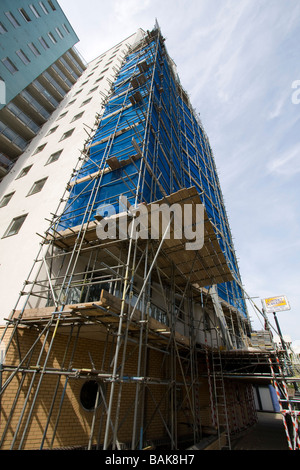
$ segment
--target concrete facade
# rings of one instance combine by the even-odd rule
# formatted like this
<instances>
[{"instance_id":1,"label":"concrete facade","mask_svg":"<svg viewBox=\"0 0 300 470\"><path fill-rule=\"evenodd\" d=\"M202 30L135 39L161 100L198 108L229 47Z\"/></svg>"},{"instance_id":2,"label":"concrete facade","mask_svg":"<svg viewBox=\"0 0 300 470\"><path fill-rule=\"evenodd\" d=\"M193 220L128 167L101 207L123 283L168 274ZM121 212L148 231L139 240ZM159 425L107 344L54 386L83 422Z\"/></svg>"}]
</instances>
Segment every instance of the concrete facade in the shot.
<instances>
[{"instance_id":1,"label":"concrete facade","mask_svg":"<svg viewBox=\"0 0 300 470\"><path fill-rule=\"evenodd\" d=\"M30 144L9 173L0 184L0 203L6 195L14 194L8 204L0 208L1 214L0 255L0 269L1 291L6 294L2 299L0 317L1 321L8 316L14 305L31 268L39 249L39 243L49 225L50 212L55 212L60 202L73 169L76 165L83 149L86 140L94 127L95 121L102 111L102 104L127 49L127 44L132 44L141 33L140 31L92 61L83 74ZM6 237L6 232L13 219L26 214L26 220L16 235ZM35 183L46 178L46 182L40 192L30 195L28 194ZM54 153L62 151L58 160L49 163L49 159ZM21 171L30 168L26 176L20 177ZM63 139L65 133L72 132L69 137Z\"/></svg>"},{"instance_id":2,"label":"concrete facade","mask_svg":"<svg viewBox=\"0 0 300 470\"><path fill-rule=\"evenodd\" d=\"M6 85L6 103L8 103L53 63L67 51L78 42L78 38L61 8L56 0L33 1L23 0L16 0L12 2L8 0L2 0L0 5L1 31L0 58L0 75ZM17 70L12 72L5 67L7 57ZM34 53L32 43L39 52ZM41 42L43 38L46 45L44 48ZM0 104L0 110L5 103Z\"/></svg>"}]
</instances>

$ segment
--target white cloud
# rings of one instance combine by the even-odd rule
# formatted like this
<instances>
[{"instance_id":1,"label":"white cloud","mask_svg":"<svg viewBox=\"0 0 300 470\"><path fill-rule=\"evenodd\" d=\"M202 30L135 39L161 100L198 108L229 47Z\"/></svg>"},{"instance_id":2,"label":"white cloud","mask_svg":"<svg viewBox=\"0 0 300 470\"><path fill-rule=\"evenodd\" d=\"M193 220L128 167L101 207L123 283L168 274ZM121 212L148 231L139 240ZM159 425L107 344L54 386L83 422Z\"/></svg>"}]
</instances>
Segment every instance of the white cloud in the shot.
<instances>
[{"instance_id":1,"label":"white cloud","mask_svg":"<svg viewBox=\"0 0 300 470\"><path fill-rule=\"evenodd\" d=\"M286 176L294 176L295 174L300 172L300 144L286 150L278 157L274 159L269 162L267 167L269 172L279 175Z\"/></svg>"},{"instance_id":2,"label":"white cloud","mask_svg":"<svg viewBox=\"0 0 300 470\"><path fill-rule=\"evenodd\" d=\"M142 12L148 9L150 5L150 0L115 0L111 2L112 10L114 14L115 19L121 24L127 23L129 24L133 24L135 17Z\"/></svg>"},{"instance_id":3,"label":"white cloud","mask_svg":"<svg viewBox=\"0 0 300 470\"><path fill-rule=\"evenodd\" d=\"M287 100L290 96L290 94L288 94L288 96L286 92L282 94L282 95L277 102L274 107L272 111L271 110L268 116L268 119L274 119L278 117L281 114L283 107Z\"/></svg>"}]
</instances>

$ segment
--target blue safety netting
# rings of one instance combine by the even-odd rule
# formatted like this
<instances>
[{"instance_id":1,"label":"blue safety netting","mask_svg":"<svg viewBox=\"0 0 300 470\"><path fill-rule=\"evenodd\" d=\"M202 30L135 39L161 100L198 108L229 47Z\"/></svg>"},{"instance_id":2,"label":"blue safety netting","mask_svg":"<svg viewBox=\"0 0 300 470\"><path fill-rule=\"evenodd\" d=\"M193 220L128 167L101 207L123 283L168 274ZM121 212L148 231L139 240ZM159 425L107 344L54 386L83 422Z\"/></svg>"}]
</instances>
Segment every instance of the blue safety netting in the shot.
<instances>
[{"instance_id":1,"label":"blue safety netting","mask_svg":"<svg viewBox=\"0 0 300 470\"><path fill-rule=\"evenodd\" d=\"M159 42L154 41L140 50L129 54L113 85L113 91L107 102L102 118L89 146L88 159L82 166L75 178L65 210L61 218L59 230L80 225L94 219L98 208L110 204L118 211L120 195L126 196L129 203L150 202L161 199L164 192L170 194L185 187L196 186L209 217L217 229L220 246L235 277L240 278L231 236L212 154L207 137L173 71L163 45ZM236 307L246 316L246 309L241 288L236 281L218 284L218 294L223 300ZM98 172L97 176L92 179L86 178ZM148 166L141 158L141 151Z\"/></svg>"}]
</instances>

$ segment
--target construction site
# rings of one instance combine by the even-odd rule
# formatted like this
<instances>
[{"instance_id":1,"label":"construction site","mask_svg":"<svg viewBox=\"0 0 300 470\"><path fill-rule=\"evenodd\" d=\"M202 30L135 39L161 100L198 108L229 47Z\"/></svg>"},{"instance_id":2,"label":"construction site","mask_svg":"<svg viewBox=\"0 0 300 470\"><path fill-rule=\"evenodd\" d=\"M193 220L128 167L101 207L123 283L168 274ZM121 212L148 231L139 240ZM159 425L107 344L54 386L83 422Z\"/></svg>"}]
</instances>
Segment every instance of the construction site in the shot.
<instances>
[{"instance_id":1,"label":"construction site","mask_svg":"<svg viewBox=\"0 0 300 470\"><path fill-rule=\"evenodd\" d=\"M253 303L243 287L212 150L200 120L179 80L175 66L167 51L158 23L128 50L86 142L46 233L41 236L40 249L12 311L7 313L6 325L1 328L1 383L0 450L47 450L51 449L116 450L230 450L232 440L258 422L254 392L255 386L272 384L276 392L289 449L300 450L298 418L300 412L298 388L299 380L284 348L275 347L270 329L259 332L252 332L247 305ZM197 209L200 205L203 209L202 232L203 244L187 250L186 245L197 230ZM164 221L158 212L155 227L152 219L140 216L154 212L158 206L170 218ZM191 219L188 233L182 215L187 205L190 209Z\"/></svg>"}]
</instances>

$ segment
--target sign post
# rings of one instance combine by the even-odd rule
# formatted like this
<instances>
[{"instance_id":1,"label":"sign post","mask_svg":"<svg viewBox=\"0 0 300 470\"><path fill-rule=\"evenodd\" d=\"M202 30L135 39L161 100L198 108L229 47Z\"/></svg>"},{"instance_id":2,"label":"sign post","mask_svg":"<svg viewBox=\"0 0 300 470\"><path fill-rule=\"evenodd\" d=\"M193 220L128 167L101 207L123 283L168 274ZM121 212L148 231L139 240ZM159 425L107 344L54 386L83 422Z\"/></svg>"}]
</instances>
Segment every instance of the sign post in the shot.
<instances>
[{"instance_id":1,"label":"sign post","mask_svg":"<svg viewBox=\"0 0 300 470\"><path fill-rule=\"evenodd\" d=\"M283 296L279 296L267 298L262 300L262 303L266 313L274 313L274 312L290 310L290 306L286 296L282 295Z\"/></svg>"},{"instance_id":2,"label":"sign post","mask_svg":"<svg viewBox=\"0 0 300 470\"><path fill-rule=\"evenodd\" d=\"M276 314L276 312L281 311L285 311L290 310L290 305L286 296L282 295L283 296L279 296L262 299L263 310L267 313L273 313L275 321L277 328L278 334L280 338L282 345L286 352L288 357L289 357L287 347L283 339L282 333L279 324Z\"/></svg>"},{"instance_id":3,"label":"sign post","mask_svg":"<svg viewBox=\"0 0 300 470\"><path fill-rule=\"evenodd\" d=\"M286 296L283 295L279 296L262 299L263 310L264 309L266 313L273 313L278 333L282 346L285 351L288 363L291 367L291 363L289 355L288 349L284 340L283 337L276 314L276 312L285 311L290 310L290 305Z\"/></svg>"}]
</instances>

